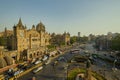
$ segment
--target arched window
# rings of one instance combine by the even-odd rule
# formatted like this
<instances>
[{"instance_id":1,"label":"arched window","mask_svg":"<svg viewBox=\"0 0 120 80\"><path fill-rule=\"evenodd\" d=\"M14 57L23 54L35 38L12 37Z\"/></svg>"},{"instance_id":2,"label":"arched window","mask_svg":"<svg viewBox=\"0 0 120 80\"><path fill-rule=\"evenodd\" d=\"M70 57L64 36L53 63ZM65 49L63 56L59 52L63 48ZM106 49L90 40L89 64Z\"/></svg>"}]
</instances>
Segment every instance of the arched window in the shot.
<instances>
[{"instance_id":1,"label":"arched window","mask_svg":"<svg viewBox=\"0 0 120 80\"><path fill-rule=\"evenodd\" d=\"M29 57L32 58L32 54L31 53Z\"/></svg>"}]
</instances>

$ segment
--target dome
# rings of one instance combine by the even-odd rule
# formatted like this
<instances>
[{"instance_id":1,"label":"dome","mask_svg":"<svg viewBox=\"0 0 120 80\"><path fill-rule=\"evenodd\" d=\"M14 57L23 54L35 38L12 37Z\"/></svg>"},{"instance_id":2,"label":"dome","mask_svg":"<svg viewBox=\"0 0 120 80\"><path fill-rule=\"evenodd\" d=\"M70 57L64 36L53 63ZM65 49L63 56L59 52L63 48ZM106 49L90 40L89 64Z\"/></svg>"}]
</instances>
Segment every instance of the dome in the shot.
<instances>
[{"instance_id":1,"label":"dome","mask_svg":"<svg viewBox=\"0 0 120 80\"><path fill-rule=\"evenodd\" d=\"M13 58L12 58L9 56L5 56L4 58L7 64L8 65L12 65L13 63Z\"/></svg>"},{"instance_id":2,"label":"dome","mask_svg":"<svg viewBox=\"0 0 120 80\"><path fill-rule=\"evenodd\" d=\"M41 21L36 27L36 29L38 32L41 31L45 31L45 27L43 23Z\"/></svg>"},{"instance_id":3,"label":"dome","mask_svg":"<svg viewBox=\"0 0 120 80\"><path fill-rule=\"evenodd\" d=\"M6 67L7 65L7 64L4 58L2 57L0 57L0 68Z\"/></svg>"}]
</instances>

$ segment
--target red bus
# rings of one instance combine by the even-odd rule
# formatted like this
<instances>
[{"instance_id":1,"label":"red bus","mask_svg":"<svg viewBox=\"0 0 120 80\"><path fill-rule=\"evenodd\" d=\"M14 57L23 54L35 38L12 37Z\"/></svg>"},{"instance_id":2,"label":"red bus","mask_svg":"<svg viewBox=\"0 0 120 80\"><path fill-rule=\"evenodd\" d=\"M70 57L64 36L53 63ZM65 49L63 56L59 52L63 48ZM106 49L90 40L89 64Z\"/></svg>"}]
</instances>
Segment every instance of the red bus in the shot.
<instances>
[{"instance_id":1,"label":"red bus","mask_svg":"<svg viewBox=\"0 0 120 80\"><path fill-rule=\"evenodd\" d=\"M78 49L74 49L70 50L70 53L79 53L81 51Z\"/></svg>"}]
</instances>

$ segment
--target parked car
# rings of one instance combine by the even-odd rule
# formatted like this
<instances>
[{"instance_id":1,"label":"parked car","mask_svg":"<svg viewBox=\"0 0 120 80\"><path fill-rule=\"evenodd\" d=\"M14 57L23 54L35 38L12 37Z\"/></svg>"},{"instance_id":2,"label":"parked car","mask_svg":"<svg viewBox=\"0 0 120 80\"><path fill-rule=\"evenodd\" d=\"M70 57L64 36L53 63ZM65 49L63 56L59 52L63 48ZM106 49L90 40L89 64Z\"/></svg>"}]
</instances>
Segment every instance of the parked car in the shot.
<instances>
[{"instance_id":1,"label":"parked car","mask_svg":"<svg viewBox=\"0 0 120 80\"><path fill-rule=\"evenodd\" d=\"M19 74L20 73L19 69L18 71L14 72L14 76Z\"/></svg>"},{"instance_id":2,"label":"parked car","mask_svg":"<svg viewBox=\"0 0 120 80\"><path fill-rule=\"evenodd\" d=\"M28 68L28 66L22 66L22 68L20 69L27 70Z\"/></svg>"},{"instance_id":3,"label":"parked car","mask_svg":"<svg viewBox=\"0 0 120 80\"><path fill-rule=\"evenodd\" d=\"M70 62L72 63L76 62L73 58Z\"/></svg>"},{"instance_id":4,"label":"parked car","mask_svg":"<svg viewBox=\"0 0 120 80\"><path fill-rule=\"evenodd\" d=\"M59 50L58 51L57 50L58 54L62 54L63 52Z\"/></svg>"},{"instance_id":5,"label":"parked car","mask_svg":"<svg viewBox=\"0 0 120 80\"><path fill-rule=\"evenodd\" d=\"M32 59L31 63L33 63L37 60L35 59L36 58Z\"/></svg>"},{"instance_id":6,"label":"parked car","mask_svg":"<svg viewBox=\"0 0 120 80\"><path fill-rule=\"evenodd\" d=\"M64 60L66 59L63 57L59 57L57 60L59 61Z\"/></svg>"},{"instance_id":7,"label":"parked car","mask_svg":"<svg viewBox=\"0 0 120 80\"><path fill-rule=\"evenodd\" d=\"M4 75L4 80L8 80L13 76L8 75Z\"/></svg>"},{"instance_id":8,"label":"parked car","mask_svg":"<svg viewBox=\"0 0 120 80\"><path fill-rule=\"evenodd\" d=\"M33 71L34 74L38 72L44 68L41 66L39 67L34 70Z\"/></svg>"},{"instance_id":9,"label":"parked car","mask_svg":"<svg viewBox=\"0 0 120 80\"><path fill-rule=\"evenodd\" d=\"M34 64L38 64L42 62L41 60L37 60Z\"/></svg>"},{"instance_id":10,"label":"parked car","mask_svg":"<svg viewBox=\"0 0 120 80\"><path fill-rule=\"evenodd\" d=\"M48 56L44 56L42 60L45 61L48 59Z\"/></svg>"},{"instance_id":11,"label":"parked car","mask_svg":"<svg viewBox=\"0 0 120 80\"><path fill-rule=\"evenodd\" d=\"M51 61L52 60L47 60L45 63L45 65L49 64Z\"/></svg>"},{"instance_id":12,"label":"parked car","mask_svg":"<svg viewBox=\"0 0 120 80\"><path fill-rule=\"evenodd\" d=\"M110 55L111 58L116 58L114 56Z\"/></svg>"}]
</instances>

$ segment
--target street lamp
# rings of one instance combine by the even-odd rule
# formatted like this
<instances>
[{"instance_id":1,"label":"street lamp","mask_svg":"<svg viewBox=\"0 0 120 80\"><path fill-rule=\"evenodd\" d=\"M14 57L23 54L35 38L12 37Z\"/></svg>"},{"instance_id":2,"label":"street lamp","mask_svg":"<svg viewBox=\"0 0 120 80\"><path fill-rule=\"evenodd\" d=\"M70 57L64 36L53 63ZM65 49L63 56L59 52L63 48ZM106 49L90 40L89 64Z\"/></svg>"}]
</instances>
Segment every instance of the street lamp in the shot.
<instances>
[{"instance_id":1,"label":"street lamp","mask_svg":"<svg viewBox=\"0 0 120 80\"><path fill-rule=\"evenodd\" d=\"M116 58L113 63L113 70L117 70L115 67L115 63L117 62Z\"/></svg>"},{"instance_id":2,"label":"street lamp","mask_svg":"<svg viewBox=\"0 0 120 80\"><path fill-rule=\"evenodd\" d=\"M65 67L66 75L65 80L67 80L68 76L68 65L69 67L68 63Z\"/></svg>"},{"instance_id":3,"label":"street lamp","mask_svg":"<svg viewBox=\"0 0 120 80\"><path fill-rule=\"evenodd\" d=\"M106 74L106 72L105 74L106 70L102 70L104 71L104 78Z\"/></svg>"}]
</instances>

